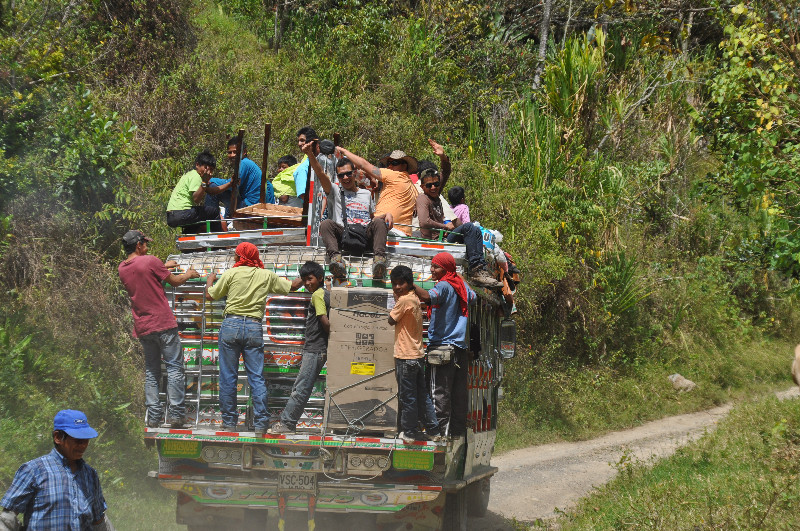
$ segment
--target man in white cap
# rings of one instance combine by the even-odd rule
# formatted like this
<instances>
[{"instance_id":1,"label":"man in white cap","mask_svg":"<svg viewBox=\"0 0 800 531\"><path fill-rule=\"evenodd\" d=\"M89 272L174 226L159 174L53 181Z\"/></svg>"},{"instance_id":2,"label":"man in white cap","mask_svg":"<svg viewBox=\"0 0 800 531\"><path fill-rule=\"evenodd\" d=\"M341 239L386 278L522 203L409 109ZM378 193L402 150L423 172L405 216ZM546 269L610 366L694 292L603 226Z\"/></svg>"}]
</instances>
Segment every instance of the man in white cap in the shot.
<instances>
[{"instance_id":1,"label":"man in white cap","mask_svg":"<svg viewBox=\"0 0 800 531\"><path fill-rule=\"evenodd\" d=\"M1 500L0 531L17 531L21 529L17 517L19 513L24 513L24 528L28 531L115 531L105 512L107 508L97 472L82 459L90 440L99 435L90 425L84 412L73 410L62 410L57 413L54 419L53 441L55 447L50 453L23 464L16 473L11 485Z\"/></svg>"}]
</instances>

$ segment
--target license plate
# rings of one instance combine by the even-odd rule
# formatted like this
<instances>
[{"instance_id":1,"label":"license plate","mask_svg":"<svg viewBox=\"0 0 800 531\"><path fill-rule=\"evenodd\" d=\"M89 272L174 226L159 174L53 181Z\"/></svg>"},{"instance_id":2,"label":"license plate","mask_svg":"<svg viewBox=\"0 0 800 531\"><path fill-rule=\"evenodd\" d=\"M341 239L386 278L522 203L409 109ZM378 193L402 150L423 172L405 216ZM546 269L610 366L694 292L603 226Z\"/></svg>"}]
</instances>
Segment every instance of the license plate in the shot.
<instances>
[{"instance_id":1,"label":"license plate","mask_svg":"<svg viewBox=\"0 0 800 531\"><path fill-rule=\"evenodd\" d=\"M305 472L279 472L278 492L295 492L316 493L317 487L317 474Z\"/></svg>"}]
</instances>

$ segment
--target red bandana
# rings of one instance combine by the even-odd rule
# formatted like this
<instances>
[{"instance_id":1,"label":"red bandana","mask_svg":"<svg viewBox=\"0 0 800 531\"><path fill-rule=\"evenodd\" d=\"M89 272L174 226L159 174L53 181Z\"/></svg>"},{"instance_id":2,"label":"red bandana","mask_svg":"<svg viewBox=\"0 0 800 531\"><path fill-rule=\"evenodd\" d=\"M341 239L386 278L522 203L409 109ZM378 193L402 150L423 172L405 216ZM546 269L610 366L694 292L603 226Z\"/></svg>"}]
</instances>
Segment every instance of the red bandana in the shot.
<instances>
[{"instance_id":1,"label":"red bandana","mask_svg":"<svg viewBox=\"0 0 800 531\"><path fill-rule=\"evenodd\" d=\"M456 264L452 254L445 252L440 252L432 259L432 263L445 269L446 274L437 281L440 282L447 282L454 288L460 300L460 304L462 316L468 316L468 293L464 281L456 272Z\"/></svg>"},{"instance_id":2,"label":"red bandana","mask_svg":"<svg viewBox=\"0 0 800 531\"><path fill-rule=\"evenodd\" d=\"M259 252L256 246L248 242L243 242L238 245L235 251L239 258L237 262L232 266L235 267L244 266L262 268L263 270L264 266L259 256Z\"/></svg>"}]
</instances>

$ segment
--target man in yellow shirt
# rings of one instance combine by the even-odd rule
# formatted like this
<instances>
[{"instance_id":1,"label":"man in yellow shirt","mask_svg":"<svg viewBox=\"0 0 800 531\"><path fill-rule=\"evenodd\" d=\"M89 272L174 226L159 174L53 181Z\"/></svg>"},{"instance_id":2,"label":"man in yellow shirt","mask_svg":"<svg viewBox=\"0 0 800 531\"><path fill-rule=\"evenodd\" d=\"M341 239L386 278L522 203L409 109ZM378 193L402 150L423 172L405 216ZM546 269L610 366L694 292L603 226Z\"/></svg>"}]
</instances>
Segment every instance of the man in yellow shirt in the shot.
<instances>
[{"instance_id":1,"label":"man in yellow shirt","mask_svg":"<svg viewBox=\"0 0 800 531\"><path fill-rule=\"evenodd\" d=\"M263 434L269 426L269 415L267 411L267 393L263 372L264 360L262 323L264 318L266 297L270 294L284 295L301 287L304 281L299 277L292 282L277 276L274 272L265 270L257 248L252 243L244 242L236 247L237 261L232 268L224 272L215 285L216 276L213 272L207 277L206 298L217 299L227 296L223 322L219 332L219 399L224 431L237 431L239 420L236 408L236 389L238 378L238 360L242 354L250 388L255 430L258 434Z\"/></svg>"}]
</instances>

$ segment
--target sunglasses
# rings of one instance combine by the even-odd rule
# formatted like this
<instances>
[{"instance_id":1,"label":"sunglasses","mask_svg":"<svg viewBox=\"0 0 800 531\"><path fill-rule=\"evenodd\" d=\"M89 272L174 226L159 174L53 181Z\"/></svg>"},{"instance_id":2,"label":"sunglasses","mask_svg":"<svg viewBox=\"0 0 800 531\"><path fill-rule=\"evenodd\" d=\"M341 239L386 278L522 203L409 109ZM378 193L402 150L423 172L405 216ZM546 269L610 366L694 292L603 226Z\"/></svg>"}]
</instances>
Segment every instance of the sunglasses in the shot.
<instances>
[{"instance_id":1,"label":"sunglasses","mask_svg":"<svg viewBox=\"0 0 800 531\"><path fill-rule=\"evenodd\" d=\"M337 173L337 176L341 178L342 177L349 176L347 177L352 176L355 170L350 170L350 171L339 173Z\"/></svg>"},{"instance_id":2,"label":"sunglasses","mask_svg":"<svg viewBox=\"0 0 800 531\"><path fill-rule=\"evenodd\" d=\"M440 186L440 181L436 181L434 182L426 183L422 186L424 186L428 188L436 188Z\"/></svg>"},{"instance_id":3,"label":"sunglasses","mask_svg":"<svg viewBox=\"0 0 800 531\"><path fill-rule=\"evenodd\" d=\"M394 166L398 166L402 164L406 164L408 163L404 160L388 160L387 162L387 166L389 167Z\"/></svg>"}]
</instances>

